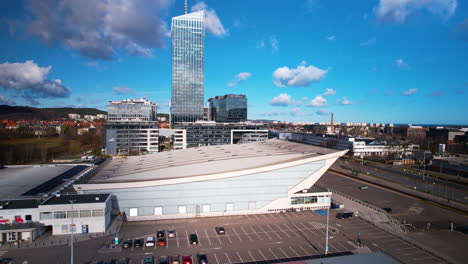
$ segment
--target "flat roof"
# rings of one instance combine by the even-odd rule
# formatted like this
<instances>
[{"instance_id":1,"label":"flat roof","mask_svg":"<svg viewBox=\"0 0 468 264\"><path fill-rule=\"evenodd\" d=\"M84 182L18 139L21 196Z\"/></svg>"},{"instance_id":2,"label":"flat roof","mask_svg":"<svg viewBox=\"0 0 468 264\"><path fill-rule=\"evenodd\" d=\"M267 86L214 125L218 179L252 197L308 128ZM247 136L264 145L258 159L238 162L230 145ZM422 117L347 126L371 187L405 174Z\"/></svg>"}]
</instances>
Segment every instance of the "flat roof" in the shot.
<instances>
[{"instance_id":1,"label":"flat roof","mask_svg":"<svg viewBox=\"0 0 468 264\"><path fill-rule=\"evenodd\" d=\"M72 168L71 166L51 165L36 165L32 166L9 166L3 169L0 169L0 200L15 199L19 197L24 193L49 180Z\"/></svg>"},{"instance_id":2,"label":"flat roof","mask_svg":"<svg viewBox=\"0 0 468 264\"><path fill-rule=\"evenodd\" d=\"M163 152L139 156L133 156L125 158L115 158L103 166L100 170L88 183L92 184L105 183L117 183L162 180L199 176L241 171L259 168L322 156L328 154L336 153L342 151L305 144L275 139L272 139L261 142L242 144L210 146Z\"/></svg>"},{"instance_id":3,"label":"flat roof","mask_svg":"<svg viewBox=\"0 0 468 264\"><path fill-rule=\"evenodd\" d=\"M37 199L14 199L12 200L4 200L0 201L0 210L23 209L32 208L37 208L41 201Z\"/></svg>"},{"instance_id":4,"label":"flat roof","mask_svg":"<svg viewBox=\"0 0 468 264\"><path fill-rule=\"evenodd\" d=\"M110 195L111 194L73 194L69 195L59 195L53 196L41 204L42 205L53 205L66 204L70 204L70 201L73 200L75 205L76 204L95 203L103 203L107 200Z\"/></svg>"}]
</instances>

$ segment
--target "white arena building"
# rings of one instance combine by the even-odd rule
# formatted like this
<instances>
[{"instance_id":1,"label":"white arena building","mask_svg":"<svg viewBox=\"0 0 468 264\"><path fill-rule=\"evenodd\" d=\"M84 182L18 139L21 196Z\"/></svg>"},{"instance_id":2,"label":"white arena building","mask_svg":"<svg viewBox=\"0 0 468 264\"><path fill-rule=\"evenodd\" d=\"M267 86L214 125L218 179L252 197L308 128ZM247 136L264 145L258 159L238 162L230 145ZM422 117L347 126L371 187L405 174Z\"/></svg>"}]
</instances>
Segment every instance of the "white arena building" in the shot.
<instances>
[{"instance_id":1,"label":"white arena building","mask_svg":"<svg viewBox=\"0 0 468 264\"><path fill-rule=\"evenodd\" d=\"M331 192L313 185L336 160L347 152L304 144L274 139L262 142L234 145L211 146L187 149L109 160L102 164L95 175L85 184L74 184L74 189L79 193L87 194L108 193L113 195L113 208L126 214L128 220L145 220L208 216L264 213L295 209L317 209L330 207Z\"/></svg>"}]
</instances>

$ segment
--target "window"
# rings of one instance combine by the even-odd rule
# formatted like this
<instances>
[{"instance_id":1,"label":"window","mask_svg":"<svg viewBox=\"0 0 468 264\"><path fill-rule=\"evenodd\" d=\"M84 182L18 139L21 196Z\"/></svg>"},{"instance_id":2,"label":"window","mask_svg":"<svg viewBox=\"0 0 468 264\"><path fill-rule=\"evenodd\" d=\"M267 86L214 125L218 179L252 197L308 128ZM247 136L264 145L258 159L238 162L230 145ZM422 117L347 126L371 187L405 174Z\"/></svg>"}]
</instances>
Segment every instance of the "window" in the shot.
<instances>
[{"instance_id":1,"label":"window","mask_svg":"<svg viewBox=\"0 0 468 264\"><path fill-rule=\"evenodd\" d=\"M91 217L91 210L80 210L80 216L81 218L86 217Z\"/></svg>"},{"instance_id":2,"label":"window","mask_svg":"<svg viewBox=\"0 0 468 264\"><path fill-rule=\"evenodd\" d=\"M78 210L74 210L73 213L73 218L78 218L79 216L79 212ZM71 218L72 216L72 211L67 211L67 218Z\"/></svg>"},{"instance_id":3,"label":"window","mask_svg":"<svg viewBox=\"0 0 468 264\"><path fill-rule=\"evenodd\" d=\"M25 217L26 221L31 221L32 220L32 216L30 215L26 215Z\"/></svg>"},{"instance_id":4,"label":"window","mask_svg":"<svg viewBox=\"0 0 468 264\"><path fill-rule=\"evenodd\" d=\"M15 241L16 239L16 232L9 232L8 235L8 241Z\"/></svg>"},{"instance_id":5,"label":"window","mask_svg":"<svg viewBox=\"0 0 468 264\"><path fill-rule=\"evenodd\" d=\"M130 208L130 216L138 216L138 208Z\"/></svg>"},{"instance_id":6,"label":"window","mask_svg":"<svg viewBox=\"0 0 468 264\"><path fill-rule=\"evenodd\" d=\"M53 219L53 215L52 212L40 212L40 220L44 220Z\"/></svg>"},{"instance_id":7,"label":"window","mask_svg":"<svg viewBox=\"0 0 468 264\"><path fill-rule=\"evenodd\" d=\"M294 197L292 198L291 199L291 205L302 204L304 203L304 198L300 197Z\"/></svg>"},{"instance_id":8,"label":"window","mask_svg":"<svg viewBox=\"0 0 468 264\"><path fill-rule=\"evenodd\" d=\"M211 208L211 205L207 204L209 205L203 205L203 212L206 212L204 213L209 212L210 212Z\"/></svg>"},{"instance_id":9,"label":"window","mask_svg":"<svg viewBox=\"0 0 468 264\"><path fill-rule=\"evenodd\" d=\"M187 210L187 207L185 206L179 206L178 210L179 208L179 214L185 214Z\"/></svg>"},{"instance_id":10,"label":"window","mask_svg":"<svg viewBox=\"0 0 468 264\"><path fill-rule=\"evenodd\" d=\"M55 211L54 214L54 219L65 219L66 217L66 212L64 211Z\"/></svg>"},{"instance_id":11,"label":"window","mask_svg":"<svg viewBox=\"0 0 468 264\"><path fill-rule=\"evenodd\" d=\"M162 215L163 212L162 207L155 207L154 210L154 214L157 215Z\"/></svg>"},{"instance_id":12,"label":"window","mask_svg":"<svg viewBox=\"0 0 468 264\"><path fill-rule=\"evenodd\" d=\"M95 209L97 210L92 210L92 216L94 217L98 217L103 216L103 209Z\"/></svg>"},{"instance_id":13,"label":"window","mask_svg":"<svg viewBox=\"0 0 468 264\"><path fill-rule=\"evenodd\" d=\"M61 233L67 233L68 231L68 224L63 224L65 225L61 225Z\"/></svg>"},{"instance_id":14,"label":"window","mask_svg":"<svg viewBox=\"0 0 468 264\"><path fill-rule=\"evenodd\" d=\"M234 204L230 203L229 203L227 204L226 205L226 211L233 211L234 209Z\"/></svg>"}]
</instances>

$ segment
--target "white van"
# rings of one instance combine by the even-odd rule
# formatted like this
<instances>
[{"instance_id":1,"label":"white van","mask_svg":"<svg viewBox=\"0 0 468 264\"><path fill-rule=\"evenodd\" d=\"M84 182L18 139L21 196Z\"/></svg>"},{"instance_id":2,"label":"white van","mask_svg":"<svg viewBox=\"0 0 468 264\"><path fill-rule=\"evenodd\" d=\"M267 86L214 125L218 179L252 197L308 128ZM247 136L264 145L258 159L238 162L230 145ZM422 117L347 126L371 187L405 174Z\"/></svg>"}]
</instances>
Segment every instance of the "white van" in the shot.
<instances>
[{"instance_id":1,"label":"white van","mask_svg":"<svg viewBox=\"0 0 468 264\"><path fill-rule=\"evenodd\" d=\"M150 236L146 238L146 247L154 247L155 245L155 238Z\"/></svg>"}]
</instances>

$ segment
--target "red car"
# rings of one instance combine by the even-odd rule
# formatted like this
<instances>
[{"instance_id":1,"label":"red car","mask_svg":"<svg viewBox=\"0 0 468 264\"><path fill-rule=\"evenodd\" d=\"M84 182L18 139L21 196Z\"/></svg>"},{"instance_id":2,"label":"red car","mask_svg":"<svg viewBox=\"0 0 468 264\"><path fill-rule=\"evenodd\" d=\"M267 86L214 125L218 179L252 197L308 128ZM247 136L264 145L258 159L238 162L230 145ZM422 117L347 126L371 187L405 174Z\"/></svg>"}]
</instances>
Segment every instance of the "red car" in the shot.
<instances>
[{"instance_id":1,"label":"red car","mask_svg":"<svg viewBox=\"0 0 468 264\"><path fill-rule=\"evenodd\" d=\"M158 238L158 240L157 245L160 246L166 246L166 239L163 237L162 237Z\"/></svg>"},{"instance_id":2,"label":"red car","mask_svg":"<svg viewBox=\"0 0 468 264\"><path fill-rule=\"evenodd\" d=\"M181 262L184 264L193 264L192 259L192 257L188 255L184 256L182 258L183 261Z\"/></svg>"}]
</instances>

